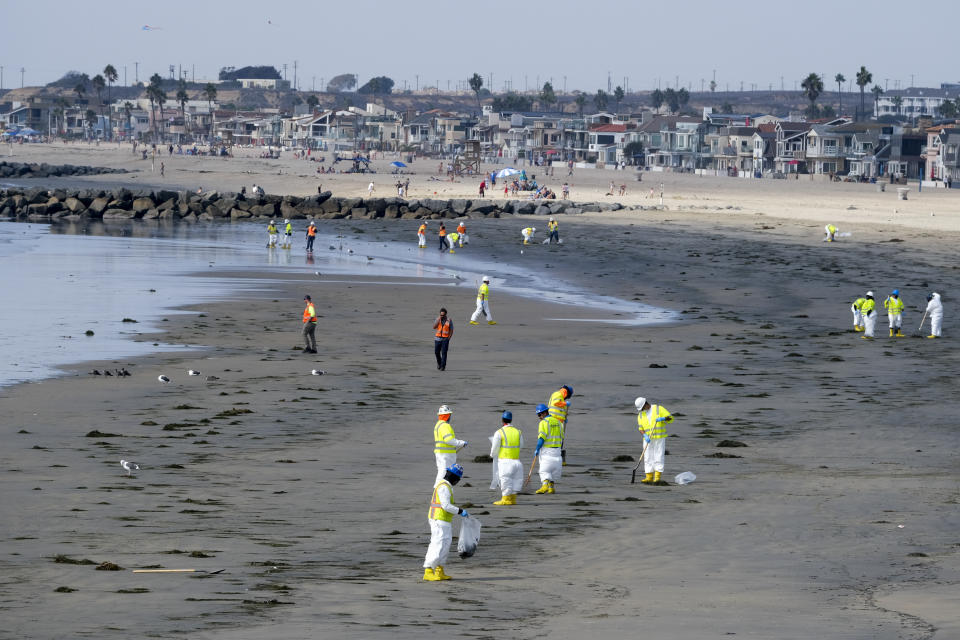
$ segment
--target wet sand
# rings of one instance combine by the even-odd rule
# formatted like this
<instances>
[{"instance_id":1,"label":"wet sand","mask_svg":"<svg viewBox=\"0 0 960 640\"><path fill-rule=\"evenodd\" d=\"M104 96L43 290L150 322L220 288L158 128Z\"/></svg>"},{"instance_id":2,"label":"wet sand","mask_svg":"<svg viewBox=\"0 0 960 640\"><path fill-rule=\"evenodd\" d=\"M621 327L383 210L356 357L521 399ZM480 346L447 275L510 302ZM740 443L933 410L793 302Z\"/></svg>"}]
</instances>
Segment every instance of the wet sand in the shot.
<instances>
[{"instance_id":1,"label":"wet sand","mask_svg":"<svg viewBox=\"0 0 960 640\"><path fill-rule=\"evenodd\" d=\"M491 294L496 327L466 325L474 300L473 286L372 285L341 277L291 276L268 295L202 306L203 316L171 318L170 341L210 346L204 354L160 354L133 361L88 363L68 378L14 387L3 401L0 607L9 637L194 637L199 638L418 637L438 631L457 637L602 637L951 638L957 626L957 408L952 291L957 291L956 233L871 222L842 243L822 244L816 219L786 221L775 198L765 212L672 211L563 217L563 247L529 246L519 256L518 219L472 221L470 254L522 264L600 293L673 309L684 320L648 328L543 319L571 316L571 310L528 298ZM488 464L475 463L507 408L529 440L521 459L529 464L536 425L532 407L565 382L577 390L568 433L569 464L554 496L520 495L516 508L493 507ZM426 508L434 472L430 441L437 405L451 404L468 476L454 495L485 523L478 555L446 563L453 582L420 582L428 535ZM632 399L639 394L658 400L674 413L663 488L629 483L633 463L612 460L641 451ZM906 339L886 339L886 316L880 316L872 343L852 332L849 301L869 287L882 297L895 286L904 294ZM456 328L446 373L434 368L430 323L440 305L450 309ZM321 318L318 357L296 352L302 294L313 294ZM912 338L931 287L945 293L944 341ZM354 221L368 238L409 242L410 228L392 221ZM154 566L226 571L215 575L132 574L129 569ZM121 565L119 572L53 562L56 554ZM87 369L126 365L135 375L119 380L86 376ZM783 207L816 207L813 192L800 192ZM145 468L127 479L118 461L129 456ZM673 475L690 469L699 479L689 486L673 486ZM747 446L717 447L727 439Z\"/></svg>"}]
</instances>

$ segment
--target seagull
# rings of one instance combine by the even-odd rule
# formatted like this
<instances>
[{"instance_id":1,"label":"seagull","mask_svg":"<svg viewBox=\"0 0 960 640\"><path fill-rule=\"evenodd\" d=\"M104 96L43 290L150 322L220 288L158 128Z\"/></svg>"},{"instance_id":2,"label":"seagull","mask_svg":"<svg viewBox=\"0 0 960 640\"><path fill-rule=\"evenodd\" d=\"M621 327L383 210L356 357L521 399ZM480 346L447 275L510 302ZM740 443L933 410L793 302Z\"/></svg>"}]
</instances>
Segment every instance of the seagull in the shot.
<instances>
[{"instance_id":1,"label":"seagull","mask_svg":"<svg viewBox=\"0 0 960 640\"><path fill-rule=\"evenodd\" d=\"M94 370L89 373L92 375L98 376L103 374L98 370Z\"/></svg>"},{"instance_id":2,"label":"seagull","mask_svg":"<svg viewBox=\"0 0 960 640\"><path fill-rule=\"evenodd\" d=\"M209 382L210 381L214 381L219 380L219 377L211 375L206 377L205 380Z\"/></svg>"},{"instance_id":3,"label":"seagull","mask_svg":"<svg viewBox=\"0 0 960 640\"><path fill-rule=\"evenodd\" d=\"M125 377L132 376L132 375L127 369L123 368L121 371L121 374Z\"/></svg>"},{"instance_id":4,"label":"seagull","mask_svg":"<svg viewBox=\"0 0 960 640\"><path fill-rule=\"evenodd\" d=\"M170 378L164 375L157 376L159 381L165 384L169 384L171 380L170 379Z\"/></svg>"},{"instance_id":5,"label":"seagull","mask_svg":"<svg viewBox=\"0 0 960 640\"><path fill-rule=\"evenodd\" d=\"M320 277L322 276L321 272L317 271L315 273L316 276Z\"/></svg>"},{"instance_id":6,"label":"seagull","mask_svg":"<svg viewBox=\"0 0 960 640\"><path fill-rule=\"evenodd\" d=\"M374 260L374 257L370 256L367 256L367 260L370 261Z\"/></svg>"},{"instance_id":7,"label":"seagull","mask_svg":"<svg viewBox=\"0 0 960 640\"><path fill-rule=\"evenodd\" d=\"M103 375L107 376L111 376L112 378L113 374L108 370L104 370Z\"/></svg>"},{"instance_id":8,"label":"seagull","mask_svg":"<svg viewBox=\"0 0 960 640\"><path fill-rule=\"evenodd\" d=\"M193 376L197 376L201 375L201 372L196 370L191 369L189 370L188 371L188 375Z\"/></svg>"},{"instance_id":9,"label":"seagull","mask_svg":"<svg viewBox=\"0 0 960 640\"><path fill-rule=\"evenodd\" d=\"M134 462L128 461L121 459L120 463L121 467L127 471L127 475L131 476L134 471L140 471L140 465Z\"/></svg>"},{"instance_id":10,"label":"seagull","mask_svg":"<svg viewBox=\"0 0 960 640\"><path fill-rule=\"evenodd\" d=\"M315 376L324 375L326 371L315 369L311 370L311 374Z\"/></svg>"},{"instance_id":11,"label":"seagull","mask_svg":"<svg viewBox=\"0 0 960 640\"><path fill-rule=\"evenodd\" d=\"M352 249L348 249L348 254L352 255L354 253Z\"/></svg>"}]
</instances>

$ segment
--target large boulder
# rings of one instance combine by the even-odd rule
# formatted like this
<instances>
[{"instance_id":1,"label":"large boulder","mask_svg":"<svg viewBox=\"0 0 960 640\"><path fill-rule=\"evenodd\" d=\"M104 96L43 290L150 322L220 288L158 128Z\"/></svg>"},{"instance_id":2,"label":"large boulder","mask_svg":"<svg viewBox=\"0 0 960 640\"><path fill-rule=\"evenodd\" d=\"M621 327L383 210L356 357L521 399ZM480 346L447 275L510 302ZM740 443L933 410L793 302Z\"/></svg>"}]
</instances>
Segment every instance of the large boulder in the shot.
<instances>
[{"instance_id":1,"label":"large boulder","mask_svg":"<svg viewBox=\"0 0 960 640\"><path fill-rule=\"evenodd\" d=\"M534 211L534 215L549 215L552 213L550 207L542 204L538 206Z\"/></svg>"},{"instance_id":2,"label":"large boulder","mask_svg":"<svg viewBox=\"0 0 960 640\"><path fill-rule=\"evenodd\" d=\"M132 210L117 208L110 208L103 212L103 220L125 220L134 218L136 214Z\"/></svg>"},{"instance_id":3,"label":"large boulder","mask_svg":"<svg viewBox=\"0 0 960 640\"><path fill-rule=\"evenodd\" d=\"M394 219L399 218L401 214L399 206L395 204L391 204L386 207L384 214L384 218L389 219Z\"/></svg>"},{"instance_id":4,"label":"large boulder","mask_svg":"<svg viewBox=\"0 0 960 640\"><path fill-rule=\"evenodd\" d=\"M361 207L363 204L362 198L348 198L341 201L340 207L340 211L345 213L349 213L355 208Z\"/></svg>"},{"instance_id":5,"label":"large boulder","mask_svg":"<svg viewBox=\"0 0 960 640\"><path fill-rule=\"evenodd\" d=\"M469 211L481 213L485 215L493 212L497 207L496 203L480 200L472 201Z\"/></svg>"},{"instance_id":6,"label":"large boulder","mask_svg":"<svg viewBox=\"0 0 960 640\"><path fill-rule=\"evenodd\" d=\"M131 207L135 214L142 214L151 209L156 207L156 203L152 199L145 197L140 197L133 200Z\"/></svg>"},{"instance_id":7,"label":"large boulder","mask_svg":"<svg viewBox=\"0 0 960 640\"><path fill-rule=\"evenodd\" d=\"M78 214L85 210L86 208L82 202L78 198L74 197L69 197L63 202L64 206L70 213L74 214Z\"/></svg>"},{"instance_id":8,"label":"large boulder","mask_svg":"<svg viewBox=\"0 0 960 640\"><path fill-rule=\"evenodd\" d=\"M253 215L249 211L238 208L231 209L230 215L231 219L237 220L249 218Z\"/></svg>"},{"instance_id":9,"label":"large boulder","mask_svg":"<svg viewBox=\"0 0 960 640\"><path fill-rule=\"evenodd\" d=\"M340 198L328 198L323 201L321 205L321 209L325 214L328 213L339 212L341 209L341 202Z\"/></svg>"},{"instance_id":10,"label":"large boulder","mask_svg":"<svg viewBox=\"0 0 960 640\"><path fill-rule=\"evenodd\" d=\"M43 203L36 203L27 205L26 212L28 216L45 216L48 212L48 208L47 204Z\"/></svg>"},{"instance_id":11,"label":"large boulder","mask_svg":"<svg viewBox=\"0 0 960 640\"><path fill-rule=\"evenodd\" d=\"M453 211L459 215L465 214L470 208L471 204L471 200L461 199L454 199L449 201L449 206Z\"/></svg>"},{"instance_id":12,"label":"large boulder","mask_svg":"<svg viewBox=\"0 0 960 640\"><path fill-rule=\"evenodd\" d=\"M212 217L213 218L221 218L225 217L229 214L223 211L217 206L213 204L208 204L203 213Z\"/></svg>"},{"instance_id":13,"label":"large boulder","mask_svg":"<svg viewBox=\"0 0 960 640\"><path fill-rule=\"evenodd\" d=\"M537 205L531 201L517 201L513 203L512 212L518 215L528 215L533 214Z\"/></svg>"}]
</instances>

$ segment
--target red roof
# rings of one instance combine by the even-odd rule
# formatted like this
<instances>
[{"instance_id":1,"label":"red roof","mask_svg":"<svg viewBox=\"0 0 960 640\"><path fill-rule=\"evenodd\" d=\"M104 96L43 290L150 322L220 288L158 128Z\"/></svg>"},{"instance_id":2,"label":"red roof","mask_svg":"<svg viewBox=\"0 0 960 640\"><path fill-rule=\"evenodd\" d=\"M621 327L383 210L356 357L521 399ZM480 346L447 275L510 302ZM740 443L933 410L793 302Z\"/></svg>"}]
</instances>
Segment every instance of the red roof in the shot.
<instances>
[{"instance_id":1,"label":"red roof","mask_svg":"<svg viewBox=\"0 0 960 640\"><path fill-rule=\"evenodd\" d=\"M612 132L610 133L625 132L626 130L626 124L605 124L603 125L599 125L590 129L591 132Z\"/></svg>"}]
</instances>

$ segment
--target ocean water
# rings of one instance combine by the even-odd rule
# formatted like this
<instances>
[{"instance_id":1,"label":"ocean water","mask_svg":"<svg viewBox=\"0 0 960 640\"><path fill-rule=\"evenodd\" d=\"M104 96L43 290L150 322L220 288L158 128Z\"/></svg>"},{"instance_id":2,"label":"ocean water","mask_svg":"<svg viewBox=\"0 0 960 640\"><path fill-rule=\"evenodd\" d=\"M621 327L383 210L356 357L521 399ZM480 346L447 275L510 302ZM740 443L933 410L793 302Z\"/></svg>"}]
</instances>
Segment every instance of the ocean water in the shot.
<instances>
[{"instance_id":1,"label":"ocean water","mask_svg":"<svg viewBox=\"0 0 960 640\"><path fill-rule=\"evenodd\" d=\"M164 342L163 336L142 336L163 328L163 319L180 312L177 307L232 297L239 292L265 290L286 272L320 272L326 280L339 275L368 276L371 282L383 276L411 278L412 283L473 288L483 273L491 276L495 290L604 312L593 321L633 325L675 321L678 317L670 311L589 292L518 265L475 259L466 249L453 255L431 248L420 252L410 243L368 241L357 235L318 235L313 256L304 255L300 234L295 236L294 250L266 249L263 224L149 225L138 223L104 224L100 222L43 224L0 221L0 388L18 382L40 380L61 374L60 366L84 361L128 358L156 351L184 350L192 347ZM225 277L226 273L240 271L263 273L257 278Z\"/></svg>"}]
</instances>

